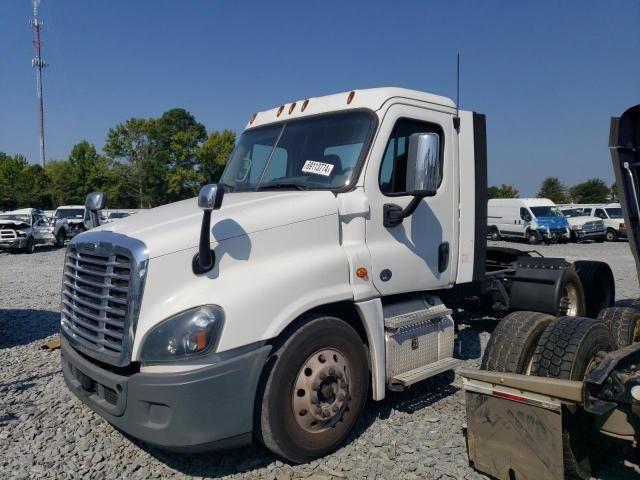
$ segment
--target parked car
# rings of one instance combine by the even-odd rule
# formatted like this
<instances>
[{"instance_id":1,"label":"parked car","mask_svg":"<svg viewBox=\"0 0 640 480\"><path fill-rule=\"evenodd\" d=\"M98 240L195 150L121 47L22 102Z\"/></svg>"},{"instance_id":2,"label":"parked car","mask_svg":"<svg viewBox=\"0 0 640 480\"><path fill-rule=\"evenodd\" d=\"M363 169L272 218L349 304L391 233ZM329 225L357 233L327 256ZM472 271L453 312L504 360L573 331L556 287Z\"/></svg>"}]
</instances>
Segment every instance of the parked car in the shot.
<instances>
[{"instance_id":1,"label":"parked car","mask_svg":"<svg viewBox=\"0 0 640 480\"><path fill-rule=\"evenodd\" d=\"M66 206L59 206L53 215L57 226L59 221L61 224L60 228L63 232L66 239L71 239L80 233L93 228L91 218L88 210L82 205L70 205ZM101 223L107 223L107 217L100 212Z\"/></svg>"},{"instance_id":2,"label":"parked car","mask_svg":"<svg viewBox=\"0 0 640 480\"><path fill-rule=\"evenodd\" d=\"M611 242L620 239L626 239L627 237L626 229L622 209L619 203L613 203L609 204L574 205L572 206L582 210L585 215L589 215L600 218L604 222L606 230L605 236L606 240Z\"/></svg>"},{"instance_id":3,"label":"parked car","mask_svg":"<svg viewBox=\"0 0 640 480\"><path fill-rule=\"evenodd\" d=\"M602 243L605 239L605 226L604 221L585 214L582 209L567 207L560 207L560 210L570 224L570 236L572 241L591 240Z\"/></svg>"},{"instance_id":4,"label":"parked car","mask_svg":"<svg viewBox=\"0 0 640 480\"><path fill-rule=\"evenodd\" d=\"M547 242L564 241L570 239L570 225L558 208L551 200L538 198L514 198L512 199L489 199L488 204L488 232L492 240L499 240L503 238L516 238L525 239L531 244L537 244L543 241Z\"/></svg>"},{"instance_id":5,"label":"parked car","mask_svg":"<svg viewBox=\"0 0 640 480\"><path fill-rule=\"evenodd\" d=\"M46 216L45 212L41 210L32 208L26 208L0 214L0 249L9 250L19 250L29 253L33 253L37 244L53 243L60 248L64 245L64 235L63 231L65 223L63 222L58 223Z\"/></svg>"}]
</instances>

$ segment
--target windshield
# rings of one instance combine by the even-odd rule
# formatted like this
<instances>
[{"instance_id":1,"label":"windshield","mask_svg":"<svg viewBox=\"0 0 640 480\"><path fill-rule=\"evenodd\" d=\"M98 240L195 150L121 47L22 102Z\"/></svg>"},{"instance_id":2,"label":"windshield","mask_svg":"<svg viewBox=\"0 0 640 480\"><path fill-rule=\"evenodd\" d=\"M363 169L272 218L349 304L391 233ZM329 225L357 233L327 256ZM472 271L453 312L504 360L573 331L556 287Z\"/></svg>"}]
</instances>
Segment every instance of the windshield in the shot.
<instances>
[{"instance_id":1,"label":"windshield","mask_svg":"<svg viewBox=\"0 0 640 480\"><path fill-rule=\"evenodd\" d=\"M80 209L72 209L58 209L55 213L55 217L61 219L70 218L79 219L83 219L84 213L84 209L78 208Z\"/></svg>"},{"instance_id":2,"label":"windshield","mask_svg":"<svg viewBox=\"0 0 640 480\"><path fill-rule=\"evenodd\" d=\"M585 214L582 210L576 209L563 209L562 212L563 215L568 218L576 217L585 216Z\"/></svg>"},{"instance_id":3,"label":"windshield","mask_svg":"<svg viewBox=\"0 0 640 480\"><path fill-rule=\"evenodd\" d=\"M620 207L614 208L616 207L612 208L605 208L606 211L610 218L616 219L620 219L624 217L623 216L621 208Z\"/></svg>"},{"instance_id":4,"label":"windshield","mask_svg":"<svg viewBox=\"0 0 640 480\"><path fill-rule=\"evenodd\" d=\"M530 209L536 217L562 217L563 215L557 207L553 206L539 206L535 207L530 207Z\"/></svg>"},{"instance_id":5,"label":"windshield","mask_svg":"<svg viewBox=\"0 0 640 480\"><path fill-rule=\"evenodd\" d=\"M291 121L249 130L243 133L221 178L221 183L231 190L239 191L269 189L321 189L330 190L343 188L353 181L354 172L370 136L372 125L372 115L365 112L348 112Z\"/></svg>"},{"instance_id":6,"label":"windshield","mask_svg":"<svg viewBox=\"0 0 640 480\"><path fill-rule=\"evenodd\" d=\"M1 215L0 216L0 221L14 221L26 223L26 224L30 224L30 215L24 214L3 214Z\"/></svg>"}]
</instances>

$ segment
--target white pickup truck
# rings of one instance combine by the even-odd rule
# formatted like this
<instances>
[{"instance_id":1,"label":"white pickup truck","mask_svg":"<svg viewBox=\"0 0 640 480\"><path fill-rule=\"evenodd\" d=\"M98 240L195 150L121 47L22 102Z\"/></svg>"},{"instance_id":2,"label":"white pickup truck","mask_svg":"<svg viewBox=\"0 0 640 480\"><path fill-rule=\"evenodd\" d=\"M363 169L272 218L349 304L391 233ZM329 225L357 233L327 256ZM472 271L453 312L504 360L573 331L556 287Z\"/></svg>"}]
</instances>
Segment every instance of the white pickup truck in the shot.
<instances>
[{"instance_id":1,"label":"white pickup truck","mask_svg":"<svg viewBox=\"0 0 640 480\"><path fill-rule=\"evenodd\" d=\"M0 249L9 250L19 250L28 253L34 253L36 245L40 244L53 243L58 247L64 246L64 235L63 231L64 227L63 223L58 223L47 217L44 211L32 208L26 208L0 214Z\"/></svg>"},{"instance_id":2,"label":"white pickup truck","mask_svg":"<svg viewBox=\"0 0 640 480\"><path fill-rule=\"evenodd\" d=\"M458 110L450 99L407 89L381 88L355 91L298 101L252 115L218 184L204 186L199 197L156 208L80 234L70 242L65 260L62 300L62 366L67 385L88 406L122 430L149 443L172 450L201 450L246 445L254 438L290 462L306 462L338 447L349 436L369 396L374 400L456 366L452 309L479 309L500 315L516 309L537 309L551 313L577 314L611 304L614 295L611 270L601 262L575 264L501 248L486 249L486 144L484 115ZM104 207L98 194L87 197L90 212Z\"/></svg>"}]
</instances>

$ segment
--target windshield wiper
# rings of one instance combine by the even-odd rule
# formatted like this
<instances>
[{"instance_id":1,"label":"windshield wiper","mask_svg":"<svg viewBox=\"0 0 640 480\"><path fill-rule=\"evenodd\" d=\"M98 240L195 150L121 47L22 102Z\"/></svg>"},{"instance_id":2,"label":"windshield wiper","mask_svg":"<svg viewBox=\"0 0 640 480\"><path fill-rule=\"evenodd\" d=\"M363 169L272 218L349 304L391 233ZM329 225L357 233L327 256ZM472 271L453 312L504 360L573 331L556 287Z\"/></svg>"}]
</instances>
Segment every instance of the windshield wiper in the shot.
<instances>
[{"instance_id":1,"label":"windshield wiper","mask_svg":"<svg viewBox=\"0 0 640 480\"><path fill-rule=\"evenodd\" d=\"M274 183L270 183L265 185L258 186L257 191L269 189L290 188L294 188L301 191L308 190L308 187L298 183L292 182L278 182Z\"/></svg>"}]
</instances>

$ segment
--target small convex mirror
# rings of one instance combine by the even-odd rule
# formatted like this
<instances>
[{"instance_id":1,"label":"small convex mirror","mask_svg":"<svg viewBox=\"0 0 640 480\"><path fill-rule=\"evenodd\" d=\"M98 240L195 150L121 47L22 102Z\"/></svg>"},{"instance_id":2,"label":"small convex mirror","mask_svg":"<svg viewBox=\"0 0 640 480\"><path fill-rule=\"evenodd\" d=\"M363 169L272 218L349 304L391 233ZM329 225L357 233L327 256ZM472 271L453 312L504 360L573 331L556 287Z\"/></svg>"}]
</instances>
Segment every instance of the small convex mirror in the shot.
<instances>
[{"instance_id":1,"label":"small convex mirror","mask_svg":"<svg viewBox=\"0 0 640 480\"><path fill-rule=\"evenodd\" d=\"M415 133L409 137L409 143L406 174L406 188L407 194L417 196L432 196L436 194L440 181L440 139L438 134L434 133Z\"/></svg>"},{"instance_id":2,"label":"small convex mirror","mask_svg":"<svg viewBox=\"0 0 640 480\"><path fill-rule=\"evenodd\" d=\"M198 198L198 204L199 208L205 211L217 210L221 208L224 193L224 189L216 184L207 184L201 188Z\"/></svg>"}]
</instances>

